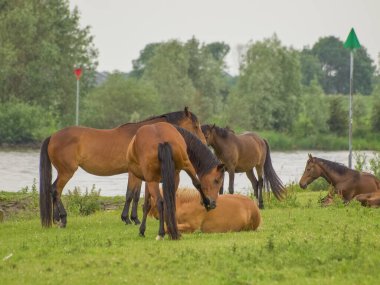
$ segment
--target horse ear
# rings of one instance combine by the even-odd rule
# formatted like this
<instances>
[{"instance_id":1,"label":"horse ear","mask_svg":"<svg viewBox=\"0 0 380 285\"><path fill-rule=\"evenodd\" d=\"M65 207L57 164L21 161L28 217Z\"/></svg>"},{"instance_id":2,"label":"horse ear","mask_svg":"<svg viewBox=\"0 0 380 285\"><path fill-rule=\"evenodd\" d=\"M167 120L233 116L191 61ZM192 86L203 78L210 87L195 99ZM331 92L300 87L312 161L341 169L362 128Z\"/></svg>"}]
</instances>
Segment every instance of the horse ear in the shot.
<instances>
[{"instance_id":1,"label":"horse ear","mask_svg":"<svg viewBox=\"0 0 380 285\"><path fill-rule=\"evenodd\" d=\"M185 106L184 110L185 114L187 117L191 117L191 114L190 114L188 106Z\"/></svg>"},{"instance_id":2,"label":"horse ear","mask_svg":"<svg viewBox=\"0 0 380 285\"><path fill-rule=\"evenodd\" d=\"M309 153L308 155L310 160L311 159L313 158L311 154Z\"/></svg>"},{"instance_id":3,"label":"horse ear","mask_svg":"<svg viewBox=\"0 0 380 285\"><path fill-rule=\"evenodd\" d=\"M216 125L215 126L215 122L211 127L211 129L214 129Z\"/></svg>"},{"instance_id":4,"label":"horse ear","mask_svg":"<svg viewBox=\"0 0 380 285\"><path fill-rule=\"evenodd\" d=\"M224 172L225 170L225 164L222 163L217 166L217 170L220 172Z\"/></svg>"}]
</instances>

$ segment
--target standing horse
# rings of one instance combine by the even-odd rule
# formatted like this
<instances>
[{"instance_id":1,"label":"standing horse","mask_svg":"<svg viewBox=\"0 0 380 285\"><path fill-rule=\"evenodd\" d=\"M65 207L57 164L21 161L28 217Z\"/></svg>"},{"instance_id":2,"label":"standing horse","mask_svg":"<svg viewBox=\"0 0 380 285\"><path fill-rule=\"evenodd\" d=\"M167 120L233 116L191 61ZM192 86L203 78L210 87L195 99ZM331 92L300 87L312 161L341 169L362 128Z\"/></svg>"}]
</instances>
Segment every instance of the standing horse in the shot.
<instances>
[{"instance_id":1,"label":"standing horse","mask_svg":"<svg viewBox=\"0 0 380 285\"><path fill-rule=\"evenodd\" d=\"M281 181L274 170L272 165L269 146L266 140L263 139L253 132L247 132L236 136L234 132L229 129L219 127L214 125L202 125L202 130L205 136L207 143L212 146L217 157L224 163L229 174L229 193L234 194L234 177L235 173L245 172L253 187L255 196L258 200L260 210L264 208L262 193L263 184L267 185L270 184L272 191L277 199L282 199L285 189ZM258 176L257 180L252 168L255 168ZM221 194L223 193L223 189L221 189Z\"/></svg>"},{"instance_id":2,"label":"standing horse","mask_svg":"<svg viewBox=\"0 0 380 285\"><path fill-rule=\"evenodd\" d=\"M127 155L127 160L130 173L143 180L146 181L146 190L145 194L143 219L140 228L140 235L144 236L146 225L146 218L151 206L150 201L150 195L155 200L159 214L160 224L157 239L162 239L165 233L164 228L164 217L167 226L169 235L173 239L178 239L180 235L178 231L175 215L175 192L179 183L179 173L182 169L190 176L194 185L200 192L204 205L210 209L215 208L218 192L223 182L224 170L224 165L219 163L217 159L208 148L195 136L183 129L164 122L143 126L137 132L128 148ZM159 190L159 184L162 180L163 186L163 199Z\"/></svg>"},{"instance_id":3,"label":"standing horse","mask_svg":"<svg viewBox=\"0 0 380 285\"><path fill-rule=\"evenodd\" d=\"M200 195L198 192L192 189L186 189L177 192L176 197L176 215L178 228L181 233L191 233L197 230L200 230L205 233L213 233L232 232L256 230L260 224L261 220L260 212L256 203L251 199L249 197L237 194L233 195L221 195L218 199L218 205L213 211L208 211L199 203ZM158 213L154 201L151 201L152 205L149 215L159 218Z\"/></svg>"},{"instance_id":4,"label":"standing horse","mask_svg":"<svg viewBox=\"0 0 380 285\"><path fill-rule=\"evenodd\" d=\"M55 133L51 136L45 139L42 145L40 155L40 213L42 226L47 227L51 227L53 216L55 222L60 222L60 227L65 227L67 214L61 200L61 194L64 187L79 167L92 174L102 176L109 176L128 172L128 165L126 159L126 153L128 146L136 132L140 127L145 125L163 121L178 125L191 131L201 139L205 141L203 134L200 129L200 125L196 116L189 111L187 107L182 111L180 111L149 118L138 123L128 123L112 129L98 129L82 127L67 127ZM126 202L122 217L128 223L128 217L129 205L132 199L132 194L135 193L134 197L134 203L131 217L137 219L137 204L140 196L141 180L130 175L128 181L128 185L127 189L135 189L135 191L127 191ZM57 169L57 177L53 184L51 183L52 179L52 165Z\"/></svg>"},{"instance_id":5,"label":"standing horse","mask_svg":"<svg viewBox=\"0 0 380 285\"><path fill-rule=\"evenodd\" d=\"M300 187L304 189L317 178L322 177L330 184L334 187L335 193L339 195L346 203L353 199L357 195L362 194L366 194L380 191L380 180L373 175L369 173L356 171L347 167L342 164L319 158L313 157L310 153L306 165L304 173L299 182ZM326 205L332 202L331 192L324 199L324 204Z\"/></svg>"}]
</instances>

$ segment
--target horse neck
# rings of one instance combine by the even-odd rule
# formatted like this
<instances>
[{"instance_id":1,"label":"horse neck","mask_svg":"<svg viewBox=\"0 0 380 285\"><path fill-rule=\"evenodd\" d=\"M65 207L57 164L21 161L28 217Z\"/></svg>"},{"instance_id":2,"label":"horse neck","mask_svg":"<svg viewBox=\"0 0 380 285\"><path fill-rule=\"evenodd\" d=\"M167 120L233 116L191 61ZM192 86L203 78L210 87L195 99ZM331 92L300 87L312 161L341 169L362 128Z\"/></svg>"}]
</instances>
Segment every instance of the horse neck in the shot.
<instances>
[{"instance_id":1,"label":"horse neck","mask_svg":"<svg viewBox=\"0 0 380 285\"><path fill-rule=\"evenodd\" d=\"M325 179L328 183L333 185L334 186L342 179L342 175L341 175L336 171L332 169L327 166L322 162L317 162L319 166L322 170L321 177Z\"/></svg>"},{"instance_id":2,"label":"horse neck","mask_svg":"<svg viewBox=\"0 0 380 285\"><path fill-rule=\"evenodd\" d=\"M223 138L218 135L215 132L212 136L212 141L210 144L214 150L218 157L224 153L224 149L226 146L226 139L228 138Z\"/></svg>"}]
</instances>

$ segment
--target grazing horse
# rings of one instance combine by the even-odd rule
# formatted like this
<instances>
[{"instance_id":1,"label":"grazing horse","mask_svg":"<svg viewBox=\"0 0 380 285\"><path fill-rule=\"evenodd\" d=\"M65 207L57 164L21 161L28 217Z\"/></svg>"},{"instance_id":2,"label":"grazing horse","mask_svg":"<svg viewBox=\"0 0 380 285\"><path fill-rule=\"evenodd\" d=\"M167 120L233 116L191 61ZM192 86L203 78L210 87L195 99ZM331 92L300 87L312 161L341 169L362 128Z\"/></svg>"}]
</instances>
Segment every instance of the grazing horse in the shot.
<instances>
[{"instance_id":1,"label":"grazing horse","mask_svg":"<svg viewBox=\"0 0 380 285\"><path fill-rule=\"evenodd\" d=\"M130 173L132 173L140 179L146 181L146 186L143 213L143 218L140 228L140 235L144 236L146 225L146 218L151 206L150 201L151 195L156 203L159 214L159 229L157 239L163 239L165 234L164 227L164 218L168 229L169 236L173 239L179 239L180 235L178 231L175 215L175 193L179 183L179 173L182 169L189 175L194 185L200 192L204 204L206 208L211 209L215 208L219 190L223 182L224 170L224 165L220 163L208 148L195 136L186 130L164 122L144 126L139 129L129 145L126 156ZM162 180L163 186L163 198L159 190L159 184Z\"/></svg>"},{"instance_id":2,"label":"grazing horse","mask_svg":"<svg viewBox=\"0 0 380 285\"><path fill-rule=\"evenodd\" d=\"M334 193L329 193L327 197L324 198L323 204L327 205L331 203L333 194L338 194L344 201L346 203L353 199L357 195L362 194L366 194L380 191L380 180L373 175L369 173L356 171L347 167L342 164L319 158L313 157L310 153L306 165L304 173L299 182L300 187L304 189L317 178L322 177L330 184L334 187Z\"/></svg>"},{"instance_id":3,"label":"grazing horse","mask_svg":"<svg viewBox=\"0 0 380 285\"><path fill-rule=\"evenodd\" d=\"M176 215L178 228L181 233L191 233L197 230L200 230L205 233L213 233L232 232L256 230L260 224L261 220L261 215L256 203L251 199L249 197L237 194L233 195L221 195L218 199L218 207L211 211L207 211L204 207L199 204L200 194L196 191L192 189L187 189L176 192ZM152 208L148 214L158 219L158 212L153 200L152 203Z\"/></svg>"},{"instance_id":4,"label":"grazing horse","mask_svg":"<svg viewBox=\"0 0 380 285\"><path fill-rule=\"evenodd\" d=\"M79 167L92 174L102 176L109 176L128 172L128 165L126 159L126 152L129 144L138 129L142 126L163 121L178 125L192 132L205 142L205 139L200 129L200 125L195 115L189 111L187 107L182 111L175 112L149 118L143 121L136 123L128 123L112 129L98 129L83 127L67 127L55 133L51 136L45 139L42 145L40 155L40 213L42 226L47 227L51 227L53 217L55 222L60 223L60 227L65 227L67 222L66 218L67 214L61 200L61 194L65 186ZM135 193L134 197L134 203L131 217L137 219L137 204L140 196L141 180L129 174L128 185L127 189L134 189L135 191L127 191L126 200L126 205L123 212L122 218L128 223L128 217L129 205L132 199L132 194ZM52 165L57 169L57 177L53 184L51 183L52 179Z\"/></svg>"},{"instance_id":5,"label":"grazing horse","mask_svg":"<svg viewBox=\"0 0 380 285\"><path fill-rule=\"evenodd\" d=\"M229 174L229 193L234 194L234 177L235 173L245 172L251 183L254 190L254 194L258 201L260 210L264 208L262 193L262 189L264 184L271 187L273 193L278 200L282 199L285 189L281 181L274 170L272 164L268 142L260 137L255 133L251 132L247 132L236 136L230 129L218 127L214 125L202 125L202 130L205 136L207 142L214 150L217 157L224 163ZM256 179L253 169L255 168L259 179ZM224 193L222 187L220 193Z\"/></svg>"}]
</instances>

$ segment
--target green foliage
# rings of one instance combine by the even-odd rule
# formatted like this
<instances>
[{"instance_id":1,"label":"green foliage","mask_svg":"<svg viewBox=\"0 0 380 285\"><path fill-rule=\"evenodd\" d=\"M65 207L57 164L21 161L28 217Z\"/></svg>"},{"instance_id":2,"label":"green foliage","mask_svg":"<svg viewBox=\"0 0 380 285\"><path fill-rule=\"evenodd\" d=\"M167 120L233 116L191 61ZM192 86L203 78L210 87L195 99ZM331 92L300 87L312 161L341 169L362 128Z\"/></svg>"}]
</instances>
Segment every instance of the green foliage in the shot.
<instances>
[{"instance_id":1,"label":"green foliage","mask_svg":"<svg viewBox=\"0 0 380 285\"><path fill-rule=\"evenodd\" d=\"M380 83L376 88L376 92L374 96L373 97L373 104L371 110L371 114L370 123L372 131L379 133L380 133Z\"/></svg>"},{"instance_id":2,"label":"green foliage","mask_svg":"<svg viewBox=\"0 0 380 285\"><path fill-rule=\"evenodd\" d=\"M85 125L100 128L112 128L124 123L140 121L152 115L161 113L160 103L155 89L148 82L131 78L126 79L121 73L113 73L108 77L106 82L88 94L84 102L84 116L83 121Z\"/></svg>"},{"instance_id":3,"label":"green foliage","mask_svg":"<svg viewBox=\"0 0 380 285\"><path fill-rule=\"evenodd\" d=\"M329 127L330 131L340 136L348 134L348 114L345 110L343 106L343 98L334 96L335 97L332 97L329 103L330 103L329 110L330 108L330 116L327 122Z\"/></svg>"},{"instance_id":4,"label":"green foliage","mask_svg":"<svg viewBox=\"0 0 380 285\"><path fill-rule=\"evenodd\" d=\"M86 216L96 212L96 211L100 210L100 189L97 191L94 184L92 188L89 193L88 188L83 194L80 189L81 188L75 187L73 191L69 191L68 195L64 197L66 202L67 211L71 214L77 214Z\"/></svg>"},{"instance_id":5,"label":"green foliage","mask_svg":"<svg viewBox=\"0 0 380 285\"><path fill-rule=\"evenodd\" d=\"M298 98L300 94L300 84L301 76L298 56L296 52L283 46L276 36L269 39L250 45L241 65L240 74L237 93L249 106L251 117L251 128L262 130L262 129L291 130L299 107Z\"/></svg>"},{"instance_id":6,"label":"green foliage","mask_svg":"<svg viewBox=\"0 0 380 285\"><path fill-rule=\"evenodd\" d=\"M67 0L44 1L36 0L23 1L3 0L0 12L0 60L1 64L0 79L0 101L5 102L14 98L26 103L42 106L57 114L63 124L73 122L73 112L75 105L75 78L73 74L74 65L82 66L85 70L81 81L82 93L85 93L91 83L96 64L95 60L97 52L93 45L88 27L81 28L79 22L79 13L77 9L71 11Z\"/></svg>"},{"instance_id":7,"label":"green foliage","mask_svg":"<svg viewBox=\"0 0 380 285\"><path fill-rule=\"evenodd\" d=\"M51 134L56 128L56 122L52 115L41 107L31 105L22 102L11 100L0 105L0 143L15 143L13 144L21 143L39 141Z\"/></svg>"},{"instance_id":8,"label":"green foliage","mask_svg":"<svg viewBox=\"0 0 380 285\"><path fill-rule=\"evenodd\" d=\"M380 153L378 153L374 152L371 158L368 159L368 155L366 153L362 152L355 152L354 155L355 165L355 169L359 171L365 171L370 172L379 178L380 178Z\"/></svg>"},{"instance_id":9,"label":"green foliage","mask_svg":"<svg viewBox=\"0 0 380 285\"><path fill-rule=\"evenodd\" d=\"M323 76L320 82L324 90L328 94L334 94L338 93L345 94L349 94L349 84L350 54L349 50L343 48L343 42L334 36L322 37L314 45L310 52L318 58L322 66ZM356 50L355 54L354 83L353 81L354 93L359 93L369 95L372 91L372 79L375 69L373 61L369 56L366 48L362 46L359 50Z\"/></svg>"}]
</instances>

